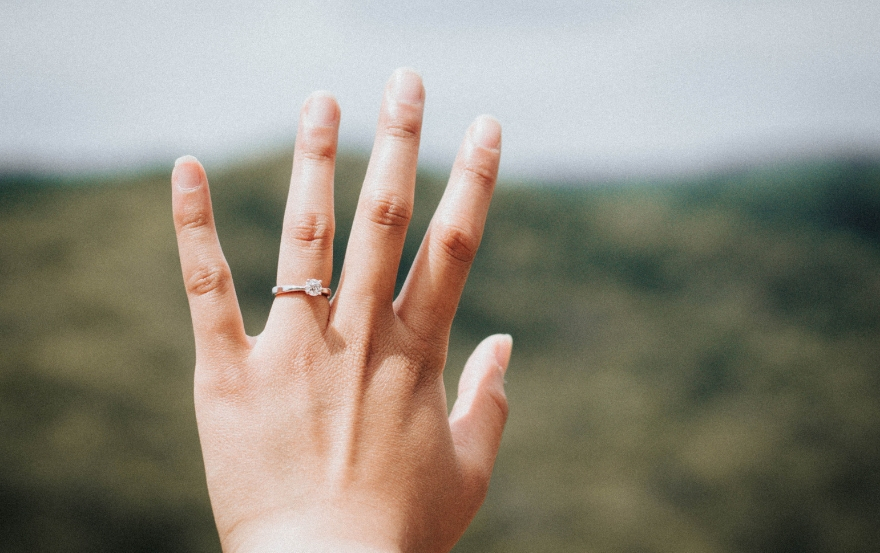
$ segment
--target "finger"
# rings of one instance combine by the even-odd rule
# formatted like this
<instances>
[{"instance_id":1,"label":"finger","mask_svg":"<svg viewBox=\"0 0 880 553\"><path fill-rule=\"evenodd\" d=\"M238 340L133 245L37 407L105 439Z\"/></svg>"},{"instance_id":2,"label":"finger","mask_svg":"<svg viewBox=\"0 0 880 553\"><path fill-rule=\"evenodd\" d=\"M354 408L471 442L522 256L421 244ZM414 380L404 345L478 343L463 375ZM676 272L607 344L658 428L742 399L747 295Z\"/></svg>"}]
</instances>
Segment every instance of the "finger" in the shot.
<instances>
[{"instance_id":1,"label":"finger","mask_svg":"<svg viewBox=\"0 0 880 553\"><path fill-rule=\"evenodd\" d=\"M494 335L482 341L469 358L459 381L458 396L449 418L451 430L459 460L466 475L485 489L488 483L500 444L502 434L508 415L508 404L504 389L504 376L511 356L512 338L508 335Z\"/></svg>"},{"instance_id":2,"label":"finger","mask_svg":"<svg viewBox=\"0 0 880 553\"><path fill-rule=\"evenodd\" d=\"M411 218L424 99L424 91L420 76L409 69L398 69L389 80L381 109L376 139L358 205L346 253L344 272L335 301L337 312L345 312L346 303L358 303L387 309L390 314L397 272L407 227Z\"/></svg>"},{"instance_id":3,"label":"finger","mask_svg":"<svg viewBox=\"0 0 880 553\"><path fill-rule=\"evenodd\" d=\"M301 111L295 147L292 173L283 226L277 276L277 285L303 285L307 279L320 279L325 287L329 287L332 273L332 252L334 231L333 188L340 111L336 100L326 92L316 92L307 99ZM307 294L286 294L278 297L280 303L290 306L303 301L315 302ZM327 306L327 301L323 300L317 304Z\"/></svg>"},{"instance_id":4,"label":"finger","mask_svg":"<svg viewBox=\"0 0 880 553\"><path fill-rule=\"evenodd\" d=\"M493 117L480 116L470 127L458 154L449 182L395 306L397 315L411 329L421 336L445 336L448 332L470 268L480 243L491 198L495 186L500 157L501 127Z\"/></svg>"},{"instance_id":5,"label":"finger","mask_svg":"<svg viewBox=\"0 0 880 553\"><path fill-rule=\"evenodd\" d=\"M173 212L183 276L191 311L197 351L214 351L225 348L245 348L248 344L230 271L221 249L215 228L207 179L201 164L193 156L185 156L177 159L172 175L172 196Z\"/></svg>"}]
</instances>

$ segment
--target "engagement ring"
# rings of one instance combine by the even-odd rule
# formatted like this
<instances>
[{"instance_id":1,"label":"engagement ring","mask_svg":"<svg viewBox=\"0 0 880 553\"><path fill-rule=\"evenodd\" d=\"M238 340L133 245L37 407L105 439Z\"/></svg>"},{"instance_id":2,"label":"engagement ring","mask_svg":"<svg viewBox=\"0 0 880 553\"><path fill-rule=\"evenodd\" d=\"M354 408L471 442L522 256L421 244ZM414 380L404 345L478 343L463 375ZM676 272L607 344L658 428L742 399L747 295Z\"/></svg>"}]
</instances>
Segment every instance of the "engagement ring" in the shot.
<instances>
[{"instance_id":1,"label":"engagement ring","mask_svg":"<svg viewBox=\"0 0 880 553\"><path fill-rule=\"evenodd\" d=\"M299 292L303 292L310 296L318 296L322 295L330 297L331 292L330 288L322 287L322 281L315 279L307 279L305 285L280 285L272 288L272 293L276 296L280 294Z\"/></svg>"}]
</instances>

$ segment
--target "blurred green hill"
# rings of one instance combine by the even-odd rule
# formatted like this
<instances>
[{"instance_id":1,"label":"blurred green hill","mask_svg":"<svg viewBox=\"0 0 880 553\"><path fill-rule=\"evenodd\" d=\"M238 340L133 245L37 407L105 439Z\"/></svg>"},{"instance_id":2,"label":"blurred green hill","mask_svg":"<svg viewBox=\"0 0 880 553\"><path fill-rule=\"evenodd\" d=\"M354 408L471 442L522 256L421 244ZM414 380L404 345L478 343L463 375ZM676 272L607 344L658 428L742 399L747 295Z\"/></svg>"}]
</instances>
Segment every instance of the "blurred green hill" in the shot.
<instances>
[{"instance_id":1,"label":"blurred green hill","mask_svg":"<svg viewBox=\"0 0 880 553\"><path fill-rule=\"evenodd\" d=\"M880 544L880 160L834 159L738 171L680 182L501 185L454 327L447 376L451 399L463 359L483 336L498 331L513 333L516 348L507 381L512 412L487 501L456 551L505 552L869 552ZM206 552L219 550L205 488L191 398L192 338L171 220L168 170L93 181L0 175L0 551ZM283 153L210 173L221 242L231 265L249 333L259 333L269 308L290 159ZM348 155L338 164L336 261L338 273L366 160ZM438 174L422 173L403 267L412 259L444 183Z\"/></svg>"}]
</instances>

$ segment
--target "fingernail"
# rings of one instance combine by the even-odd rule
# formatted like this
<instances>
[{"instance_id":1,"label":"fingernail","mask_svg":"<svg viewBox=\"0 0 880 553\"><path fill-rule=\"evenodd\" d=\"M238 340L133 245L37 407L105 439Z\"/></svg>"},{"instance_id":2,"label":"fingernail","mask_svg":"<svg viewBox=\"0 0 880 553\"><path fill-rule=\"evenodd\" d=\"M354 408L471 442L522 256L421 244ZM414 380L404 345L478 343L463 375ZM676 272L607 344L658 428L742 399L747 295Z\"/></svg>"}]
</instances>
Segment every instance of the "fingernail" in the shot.
<instances>
[{"instance_id":1,"label":"fingernail","mask_svg":"<svg viewBox=\"0 0 880 553\"><path fill-rule=\"evenodd\" d=\"M500 149L501 139L501 127L499 122L492 116L484 115L478 118L473 124L471 128L471 141L475 144L488 149L496 150Z\"/></svg>"},{"instance_id":2,"label":"fingernail","mask_svg":"<svg viewBox=\"0 0 880 553\"><path fill-rule=\"evenodd\" d=\"M424 97L424 91L421 78L415 71L405 68L401 68L396 71L392 78L391 92L393 97L400 103L418 104L422 102Z\"/></svg>"},{"instance_id":3,"label":"fingernail","mask_svg":"<svg viewBox=\"0 0 880 553\"><path fill-rule=\"evenodd\" d=\"M307 123L312 126L321 126L328 127L335 126L338 116L338 109L334 97L328 93L324 92L315 92L307 101L305 118Z\"/></svg>"},{"instance_id":4,"label":"fingernail","mask_svg":"<svg viewBox=\"0 0 880 553\"><path fill-rule=\"evenodd\" d=\"M190 161L198 163L198 159L191 155L184 155L175 160L174 167L176 167L180 164L186 162L190 162Z\"/></svg>"},{"instance_id":5,"label":"fingernail","mask_svg":"<svg viewBox=\"0 0 880 553\"><path fill-rule=\"evenodd\" d=\"M508 334L499 335L499 339L496 341L494 351L495 359L498 366L502 373L506 373L512 350L512 336Z\"/></svg>"},{"instance_id":6,"label":"fingernail","mask_svg":"<svg viewBox=\"0 0 880 553\"><path fill-rule=\"evenodd\" d=\"M180 157L176 160L172 176L172 179L179 190L184 191L191 191L200 188L202 183L201 170L198 160L194 157L190 155Z\"/></svg>"}]
</instances>

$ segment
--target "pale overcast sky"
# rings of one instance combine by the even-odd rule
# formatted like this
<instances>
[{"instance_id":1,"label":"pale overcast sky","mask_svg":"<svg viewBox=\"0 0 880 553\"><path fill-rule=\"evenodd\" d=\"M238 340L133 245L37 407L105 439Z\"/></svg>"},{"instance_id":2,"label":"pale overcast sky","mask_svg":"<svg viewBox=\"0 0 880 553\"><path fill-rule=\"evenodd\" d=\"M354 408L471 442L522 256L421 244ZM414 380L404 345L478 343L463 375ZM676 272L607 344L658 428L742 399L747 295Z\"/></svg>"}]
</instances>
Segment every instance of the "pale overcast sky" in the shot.
<instances>
[{"instance_id":1,"label":"pale overcast sky","mask_svg":"<svg viewBox=\"0 0 880 553\"><path fill-rule=\"evenodd\" d=\"M187 152L215 164L292 141L298 107L311 90L326 89L336 93L342 107L342 144L365 147L370 143L384 81L397 66L408 65L422 72L428 89L421 155L429 165L448 167L464 130L474 116L486 112L496 115L505 127L502 171L506 177L694 172L733 163L852 151L880 153L880 3L876 0L673 1L545 0L540 2L395 0L378 2L278 0L233 1L0 0L0 167L92 170L171 162Z\"/></svg>"}]
</instances>

